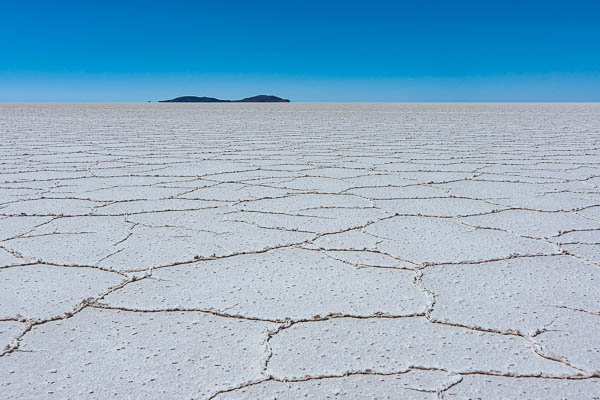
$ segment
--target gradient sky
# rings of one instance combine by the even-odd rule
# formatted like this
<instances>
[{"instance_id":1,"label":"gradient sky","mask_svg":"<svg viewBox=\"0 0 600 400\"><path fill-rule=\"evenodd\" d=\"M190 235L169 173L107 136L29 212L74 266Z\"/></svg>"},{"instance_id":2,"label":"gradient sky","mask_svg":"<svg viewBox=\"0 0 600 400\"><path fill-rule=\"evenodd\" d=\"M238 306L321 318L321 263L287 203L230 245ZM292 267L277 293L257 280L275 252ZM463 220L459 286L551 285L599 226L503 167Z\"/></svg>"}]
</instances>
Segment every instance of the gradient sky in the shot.
<instances>
[{"instance_id":1,"label":"gradient sky","mask_svg":"<svg viewBox=\"0 0 600 400\"><path fill-rule=\"evenodd\" d=\"M187 95L239 98L262 93L279 95L297 101L600 101L600 1L426 1L286 1L176 1L114 1L110 0L48 1L6 1L0 5L0 101L148 101Z\"/></svg>"}]
</instances>

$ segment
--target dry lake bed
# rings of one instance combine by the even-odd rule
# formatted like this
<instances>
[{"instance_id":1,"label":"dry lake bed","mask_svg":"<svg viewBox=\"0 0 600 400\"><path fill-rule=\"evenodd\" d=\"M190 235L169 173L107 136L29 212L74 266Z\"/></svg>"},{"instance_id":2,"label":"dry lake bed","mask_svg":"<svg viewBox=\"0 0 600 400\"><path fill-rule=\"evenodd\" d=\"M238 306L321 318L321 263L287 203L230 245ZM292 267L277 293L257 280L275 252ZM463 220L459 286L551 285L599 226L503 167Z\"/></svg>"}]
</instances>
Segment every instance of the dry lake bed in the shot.
<instances>
[{"instance_id":1,"label":"dry lake bed","mask_svg":"<svg viewBox=\"0 0 600 400\"><path fill-rule=\"evenodd\" d=\"M260 399L333 398L356 399L600 399L600 104L0 104L0 399Z\"/></svg>"}]
</instances>

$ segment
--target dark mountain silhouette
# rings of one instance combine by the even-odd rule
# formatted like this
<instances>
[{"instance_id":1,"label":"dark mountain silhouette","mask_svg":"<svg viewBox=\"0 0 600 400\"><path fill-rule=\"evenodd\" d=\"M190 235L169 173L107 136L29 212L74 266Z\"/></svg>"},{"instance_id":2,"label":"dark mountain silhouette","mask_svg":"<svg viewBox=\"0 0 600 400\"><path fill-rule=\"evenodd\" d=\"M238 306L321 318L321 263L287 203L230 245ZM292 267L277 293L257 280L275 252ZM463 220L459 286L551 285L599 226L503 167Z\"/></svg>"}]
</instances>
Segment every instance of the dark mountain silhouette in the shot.
<instances>
[{"instance_id":1,"label":"dark mountain silhouette","mask_svg":"<svg viewBox=\"0 0 600 400\"><path fill-rule=\"evenodd\" d=\"M290 100L289 99L285 99L270 95L259 95L251 97L250 97L239 100L236 100L236 102L290 102Z\"/></svg>"},{"instance_id":2,"label":"dark mountain silhouette","mask_svg":"<svg viewBox=\"0 0 600 400\"><path fill-rule=\"evenodd\" d=\"M158 102L228 102L228 100L222 100L215 98L208 97L186 96L181 96L183 97L179 97L169 100L162 100Z\"/></svg>"},{"instance_id":3,"label":"dark mountain silhouette","mask_svg":"<svg viewBox=\"0 0 600 400\"><path fill-rule=\"evenodd\" d=\"M173 99L167 100L162 100L158 102L202 102L206 103L227 102L290 102L290 99L285 99L270 95L258 95L256 96L250 97L239 100L225 100L209 97L186 96L178 97Z\"/></svg>"}]
</instances>

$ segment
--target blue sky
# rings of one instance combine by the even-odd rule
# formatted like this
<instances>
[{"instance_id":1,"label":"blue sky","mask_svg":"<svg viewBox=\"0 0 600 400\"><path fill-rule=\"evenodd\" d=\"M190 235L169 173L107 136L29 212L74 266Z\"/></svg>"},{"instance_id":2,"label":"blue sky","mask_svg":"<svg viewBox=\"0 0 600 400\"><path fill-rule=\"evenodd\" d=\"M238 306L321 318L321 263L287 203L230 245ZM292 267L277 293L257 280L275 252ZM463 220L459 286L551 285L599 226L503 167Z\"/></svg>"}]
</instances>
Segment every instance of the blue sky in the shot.
<instances>
[{"instance_id":1,"label":"blue sky","mask_svg":"<svg viewBox=\"0 0 600 400\"><path fill-rule=\"evenodd\" d=\"M176 1L22 1L1 2L0 10L0 101L152 101L182 95L203 95L224 98L238 98L261 93L278 95L302 101L600 101L600 1L416 1Z\"/></svg>"}]
</instances>

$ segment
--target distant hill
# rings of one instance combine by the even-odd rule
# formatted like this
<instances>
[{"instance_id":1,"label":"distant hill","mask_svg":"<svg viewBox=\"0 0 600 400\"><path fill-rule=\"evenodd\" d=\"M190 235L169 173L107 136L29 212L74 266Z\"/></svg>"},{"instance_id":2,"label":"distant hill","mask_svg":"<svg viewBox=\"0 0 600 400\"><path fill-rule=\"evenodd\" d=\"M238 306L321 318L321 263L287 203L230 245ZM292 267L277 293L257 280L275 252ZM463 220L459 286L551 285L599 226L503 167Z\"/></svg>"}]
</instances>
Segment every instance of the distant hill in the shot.
<instances>
[{"instance_id":1,"label":"distant hill","mask_svg":"<svg viewBox=\"0 0 600 400\"><path fill-rule=\"evenodd\" d=\"M268 95L259 95L250 97L239 100L225 100L209 97L186 96L178 97L173 99L167 100L162 100L158 102L184 102L182 103L195 102L211 103L222 102L290 102L290 100L281 98L276 96Z\"/></svg>"},{"instance_id":2,"label":"distant hill","mask_svg":"<svg viewBox=\"0 0 600 400\"><path fill-rule=\"evenodd\" d=\"M228 102L228 100L222 100L215 98L208 97L186 96L181 96L183 97L179 97L169 100L162 100L158 102Z\"/></svg>"},{"instance_id":3,"label":"distant hill","mask_svg":"<svg viewBox=\"0 0 600 400\"><path fill-rule=\"evenodd\" d=\"M290 100L288 99L284 99L276 96L268 95L258 95L256 96L250 97L239 100L234 101L237 102L290 102Z\"/></svg>"}]
</instances>

